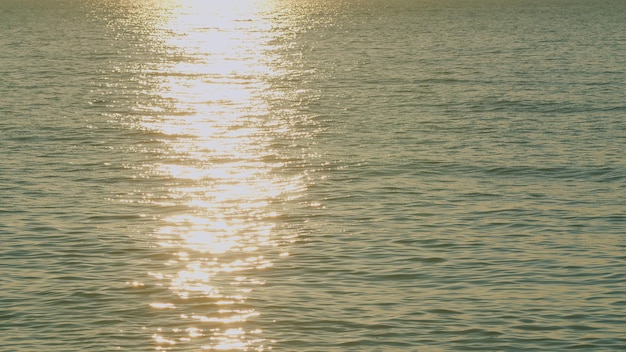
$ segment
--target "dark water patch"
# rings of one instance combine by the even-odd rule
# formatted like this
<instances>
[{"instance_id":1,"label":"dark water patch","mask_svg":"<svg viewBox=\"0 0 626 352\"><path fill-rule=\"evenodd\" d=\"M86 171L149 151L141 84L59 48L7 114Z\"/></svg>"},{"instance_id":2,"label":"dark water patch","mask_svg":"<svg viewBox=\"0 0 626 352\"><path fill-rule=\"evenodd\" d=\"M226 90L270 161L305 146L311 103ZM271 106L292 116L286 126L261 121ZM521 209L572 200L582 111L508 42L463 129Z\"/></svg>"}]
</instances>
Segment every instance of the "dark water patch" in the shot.
<instances>
[{"instance_id":1,"label":"dark water patch","mask_svg":"<svg viewBox=\"0 0 626 352\"><path fill-rule=\"evenodd\" d=\"M437 264L442 263L448 261L444 258L434 257L426 257L428 258L420 257L413 257L409 258L403 259L409 262L417 262L427 264Z\"/></svg>"}]
</instances>

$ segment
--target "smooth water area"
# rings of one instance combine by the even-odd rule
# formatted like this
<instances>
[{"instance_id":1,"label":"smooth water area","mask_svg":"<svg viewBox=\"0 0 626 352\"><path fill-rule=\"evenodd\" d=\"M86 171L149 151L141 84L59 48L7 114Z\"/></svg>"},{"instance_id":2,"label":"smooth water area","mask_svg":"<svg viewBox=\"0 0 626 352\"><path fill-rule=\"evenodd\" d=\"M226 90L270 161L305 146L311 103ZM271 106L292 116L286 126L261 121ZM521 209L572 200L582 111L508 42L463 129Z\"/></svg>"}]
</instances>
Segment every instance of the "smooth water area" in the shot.
<instances>
[{"instance_id":1,"label":"smooth water area","mask_svg":"<svg viewBox=\"0 0 626 352\"><path fill-rule=\"evenodd\" d=\"M626 351L626 70L626 2L615 0L414 0L410 1L174 0L0 0L0 347L1 351L486 351Z\"/></svg>"}]
</instances>

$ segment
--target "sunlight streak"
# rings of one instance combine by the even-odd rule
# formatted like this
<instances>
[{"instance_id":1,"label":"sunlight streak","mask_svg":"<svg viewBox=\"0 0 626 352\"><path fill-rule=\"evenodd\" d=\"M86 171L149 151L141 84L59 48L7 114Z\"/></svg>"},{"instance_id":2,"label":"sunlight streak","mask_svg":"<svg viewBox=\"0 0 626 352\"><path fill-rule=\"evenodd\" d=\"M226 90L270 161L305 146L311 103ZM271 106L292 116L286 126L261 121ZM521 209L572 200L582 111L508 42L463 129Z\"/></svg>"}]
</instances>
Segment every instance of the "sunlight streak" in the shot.
<instances>
[{"instance_id":1,"label":"sunlight streak","mask_svg":"<svg viewBox=\"0 0 626 352\"><path fill-rule=\"evenodd\" d=\"M303 180L295 176L288 177L276 172L285 164L271 147L274 140L289 132L289 128L273 119L267 100L269 78L273 75L267 50L272 24L262 17L262 8L268 2L249 0L239 0L224 2L171 0L169 4L168 30L162 39L173 59L154 74L159 76L159 96L164 108L145 109L148 113L136 127L155 133L167 147L168 153L155 164L150 172L169 181L168 198L159 202L173 210L161 218L162 224L154 233L158 245L171 251L167 268L150 274L160 280L174 295L171 301L158 301L150 303L151 308L163 314L170 312L189 321L189 329L177 331L156 331L153 337L159 348L166 349L175 344L199 340L204 349L223 350L263 350L265 343L261 330L248 328L248 323L262 314L244 304L256 288L263 286L265 281L253 276L255 271L269 270L284 251L279 248L279 239L275 238L275 219L279 214L273 205L298 196L304 189ZM184 310L192 302L199 308Z\"/></svg>"}]
</instances>

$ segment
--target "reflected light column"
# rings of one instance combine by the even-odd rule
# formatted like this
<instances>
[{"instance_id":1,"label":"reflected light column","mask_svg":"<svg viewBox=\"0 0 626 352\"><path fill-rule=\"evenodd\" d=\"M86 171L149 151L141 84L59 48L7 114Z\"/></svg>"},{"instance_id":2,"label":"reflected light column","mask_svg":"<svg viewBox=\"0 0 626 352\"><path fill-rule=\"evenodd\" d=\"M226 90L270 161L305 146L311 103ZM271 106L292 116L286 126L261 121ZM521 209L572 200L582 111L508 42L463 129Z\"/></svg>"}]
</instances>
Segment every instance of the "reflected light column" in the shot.
<instances>
[{"instance_id":1,"label":"reflected light column","mask_svg":"<svg viewBox=\"0 0 626 352\"><path fill-rule=\"evenodd\" d=\"M267 343L263 338L263 332L248 323L260 315L256 308L246 303L254 288L265 283L254 277L254 273L271 267L272 259L281 255L279 241L274 235L274 219L279 215L269 205L298 195L305 186L299 177L285 177L276 172L283 164L269 146L287 128L270 120L270 112L262 96L267 93L267 77L272 75L264 49L271 33L270 24L258 15L262 2L232 1L225 2L193 1L170 1L170 20L162 34L170 55L155 73L162 83L159 87L160 107L149 109L151 113L143 115L137 127L161 136L167 148L151 172L168 181L168 196L161 203L167 211L156 234L159 244L171 254L163 270L152 272L152 276L169 287L170 296L164 295L150 305L162 319L171 320L169 325L156 331L153 336L158 350L176 349L176 345L201 342L202 349L243 350L263 350Z\"/></svg>"}]
</instances>

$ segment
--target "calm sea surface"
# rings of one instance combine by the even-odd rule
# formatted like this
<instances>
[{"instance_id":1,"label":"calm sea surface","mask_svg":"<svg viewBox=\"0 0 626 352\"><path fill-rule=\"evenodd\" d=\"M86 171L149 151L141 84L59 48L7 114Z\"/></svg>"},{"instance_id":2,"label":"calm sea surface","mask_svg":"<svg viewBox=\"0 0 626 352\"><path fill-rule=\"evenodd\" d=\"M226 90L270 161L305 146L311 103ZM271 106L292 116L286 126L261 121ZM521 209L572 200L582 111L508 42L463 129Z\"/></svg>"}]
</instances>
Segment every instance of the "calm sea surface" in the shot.
<instances>
[{"instance_id":1,"label":"calm sea surface","mask_svg":"<svg viewBox=\"0 0 626 352\"><path fill-rule=\"evenodd\" d=\"M0 350L5 351L441 351L626 351L626 2L619 0L362 0L229 0L0 0Z\"/></svg>"}]
</instances>

